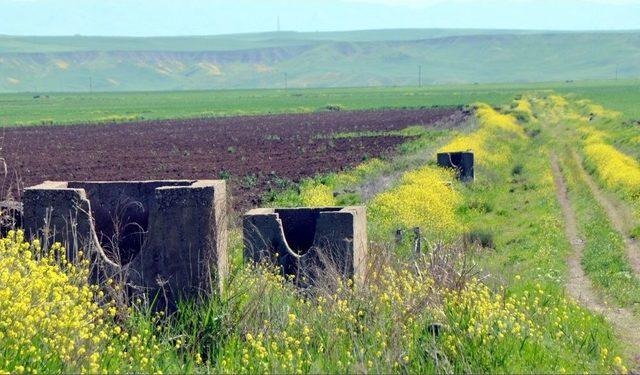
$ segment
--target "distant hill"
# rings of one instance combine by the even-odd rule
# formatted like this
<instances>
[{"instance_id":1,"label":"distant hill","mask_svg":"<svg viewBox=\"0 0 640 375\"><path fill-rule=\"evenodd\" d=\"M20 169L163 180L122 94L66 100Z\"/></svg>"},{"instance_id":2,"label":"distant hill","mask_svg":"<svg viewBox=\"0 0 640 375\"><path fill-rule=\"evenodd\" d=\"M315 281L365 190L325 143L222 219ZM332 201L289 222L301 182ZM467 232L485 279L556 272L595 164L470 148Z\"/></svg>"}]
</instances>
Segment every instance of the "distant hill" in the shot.
<instances>
[{"instance_id":1,"label":"distant hill","mask_svg":"<svg viewBox=\"0 0 640 375\"><path fill-rule=\"evenodd\" d=\"M26 37L0 36L0 92L45 91L89 91L90 83L94 91L172 90L254 88L282 88L285 84L285 72L289 87L387 86L408 86L418 84L418 65L422 66L423 84L506 82L529 82L597 79L630 78L640 77L640 31L618 32L562 32L487 30L449 30L407 29L308 33L287 32L207 36L134 38L130 37Z\"/></svg>"}]
</instances>

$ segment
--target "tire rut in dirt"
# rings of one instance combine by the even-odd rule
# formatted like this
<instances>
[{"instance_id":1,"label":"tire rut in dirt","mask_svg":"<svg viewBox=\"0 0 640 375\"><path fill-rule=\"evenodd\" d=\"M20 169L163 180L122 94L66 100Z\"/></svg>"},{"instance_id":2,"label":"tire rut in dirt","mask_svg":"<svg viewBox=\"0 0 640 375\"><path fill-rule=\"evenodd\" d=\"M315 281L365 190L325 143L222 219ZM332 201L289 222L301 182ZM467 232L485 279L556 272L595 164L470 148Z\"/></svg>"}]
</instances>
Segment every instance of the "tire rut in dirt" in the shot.
<instances>
[{"instance_id":1,"label":"tire rut in dirt","mask_svg":"<svg viewBox=\"0 0 640 375\"><path fill-rule=\"evenodd\" d=\"M554 153L551 157L552 172L556 188L557 198L563 214L566 235L571 244L573 251L567 260L569 268L569 276L566 287L569 294L583 306L606 317L614 327L621 340L628 345L626 349L631 357L635 359L637 368L640 363L640 321L629 310L622 308L614 308L603 303L593 289L591 281L585 274L581 264L582 255L585 248L585 241L580 237L576 215L571 206L568 194L568 188L557 157Z\"/></svg>"},{"instance_id":2,"label":"tire rut in dirt","mask_svg":"<svg viewBox=\"0 0 640 375\"><path fill-rule=\"evenodd\" d=\"M634 221L633 215L625 204L601 189L591 175L584 169L582 160L575 150L572 150L572 155L579 169L579 173L589 189L592 195L603 209L607 215L613 227L623 237L629 262L636 275L640 277L640 246L636 240L630 238L629 232Z\"/></svg>"}]
</instances>

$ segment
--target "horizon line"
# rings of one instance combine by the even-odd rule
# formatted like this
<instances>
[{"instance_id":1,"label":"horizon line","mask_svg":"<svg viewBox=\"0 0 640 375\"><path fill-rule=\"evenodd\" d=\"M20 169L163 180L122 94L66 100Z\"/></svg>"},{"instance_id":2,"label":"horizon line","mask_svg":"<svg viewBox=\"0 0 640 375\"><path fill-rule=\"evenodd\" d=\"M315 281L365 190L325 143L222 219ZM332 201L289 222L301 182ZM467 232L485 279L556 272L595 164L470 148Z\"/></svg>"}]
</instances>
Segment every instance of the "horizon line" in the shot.
<instances>
[{"instance_id":1,"label":"horizon line","mask_svg":"<svg viewBox=\"0 0 640 375\"><path fill-rule=\"evenodd\" d=\"M30 37L45 38L84 38L137 38L141 39L146 38L185 38L238 36L245 35L276 34L327 34L338 33L361 32L400 31L444 31L446 30L471 31L522 32L541 33L617 33L640 32L640 28L618 29L544 29L530 28L524 29L502 28L460 28L453 27L449 28L388 28L356 29L328 30L308 31L286 30L280 30L233 33L209 34L187 34L181 35L177 34L165 35L128 35L72 34L6 34L0 33L0 37L7 37L26 38Z\"/></svg>"}]
</instances>

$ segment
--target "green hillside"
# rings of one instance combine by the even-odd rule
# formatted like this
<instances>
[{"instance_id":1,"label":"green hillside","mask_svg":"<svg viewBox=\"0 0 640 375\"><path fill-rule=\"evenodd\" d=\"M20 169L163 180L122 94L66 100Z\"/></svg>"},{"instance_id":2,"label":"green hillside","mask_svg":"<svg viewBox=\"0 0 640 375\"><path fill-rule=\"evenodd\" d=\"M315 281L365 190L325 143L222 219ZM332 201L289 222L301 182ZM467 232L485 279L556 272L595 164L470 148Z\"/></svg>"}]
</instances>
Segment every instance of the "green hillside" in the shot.
<instances>
[{"instance_id":1,"label":"green hillside","mask_svg":"<svg viewBox=\"0 0 640 375\"><path fill-rule=\"evenodd\" d=\"M300 33L290 32L210 36L137 38L127 37L22 37L0 36L0 92L49 91L88 91L91 82L94 91L176 90L259 88L279 88L285 85L285 72L289 87L404 86L418 84L418 66L422 65L422 79L425 84L502 82L534 82L616 78L640 78L640 32L556 32L472 30L424 30L406 29L319 33Z\"/></svg>"}]
</instances>

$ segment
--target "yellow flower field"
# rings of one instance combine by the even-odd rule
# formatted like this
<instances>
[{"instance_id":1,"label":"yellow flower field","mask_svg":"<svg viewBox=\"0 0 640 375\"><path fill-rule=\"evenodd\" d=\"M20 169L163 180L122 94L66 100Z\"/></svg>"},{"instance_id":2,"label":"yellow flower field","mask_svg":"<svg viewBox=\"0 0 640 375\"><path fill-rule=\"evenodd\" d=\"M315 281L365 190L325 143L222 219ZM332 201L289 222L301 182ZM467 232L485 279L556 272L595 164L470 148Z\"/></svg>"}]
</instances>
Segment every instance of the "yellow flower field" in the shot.
<instances>
[{"instance_id":1,"label":"yellow flower field","mask_svg":"<svg viewBox=\"0 0 640 375\"><path fill-rule=\"evenodd\" d=\"M94 290L86 284L87 272L82 269L65 262L63 257L60 263L55 259L62 254L61 246L55 245L44 258L37 255L41 250L37 242L31 244L24 242L23 232L13 232L6 238L0 240L0 341L2 345L0 352L5 363L0 362L0 369L15 372L31 372L38 369L40 363L47 362L68 363L78 361L76 370L96 373L99 369L100 348L109 335L103 323L107 313L94 302Z\"/></svg>"}]
</instances>

